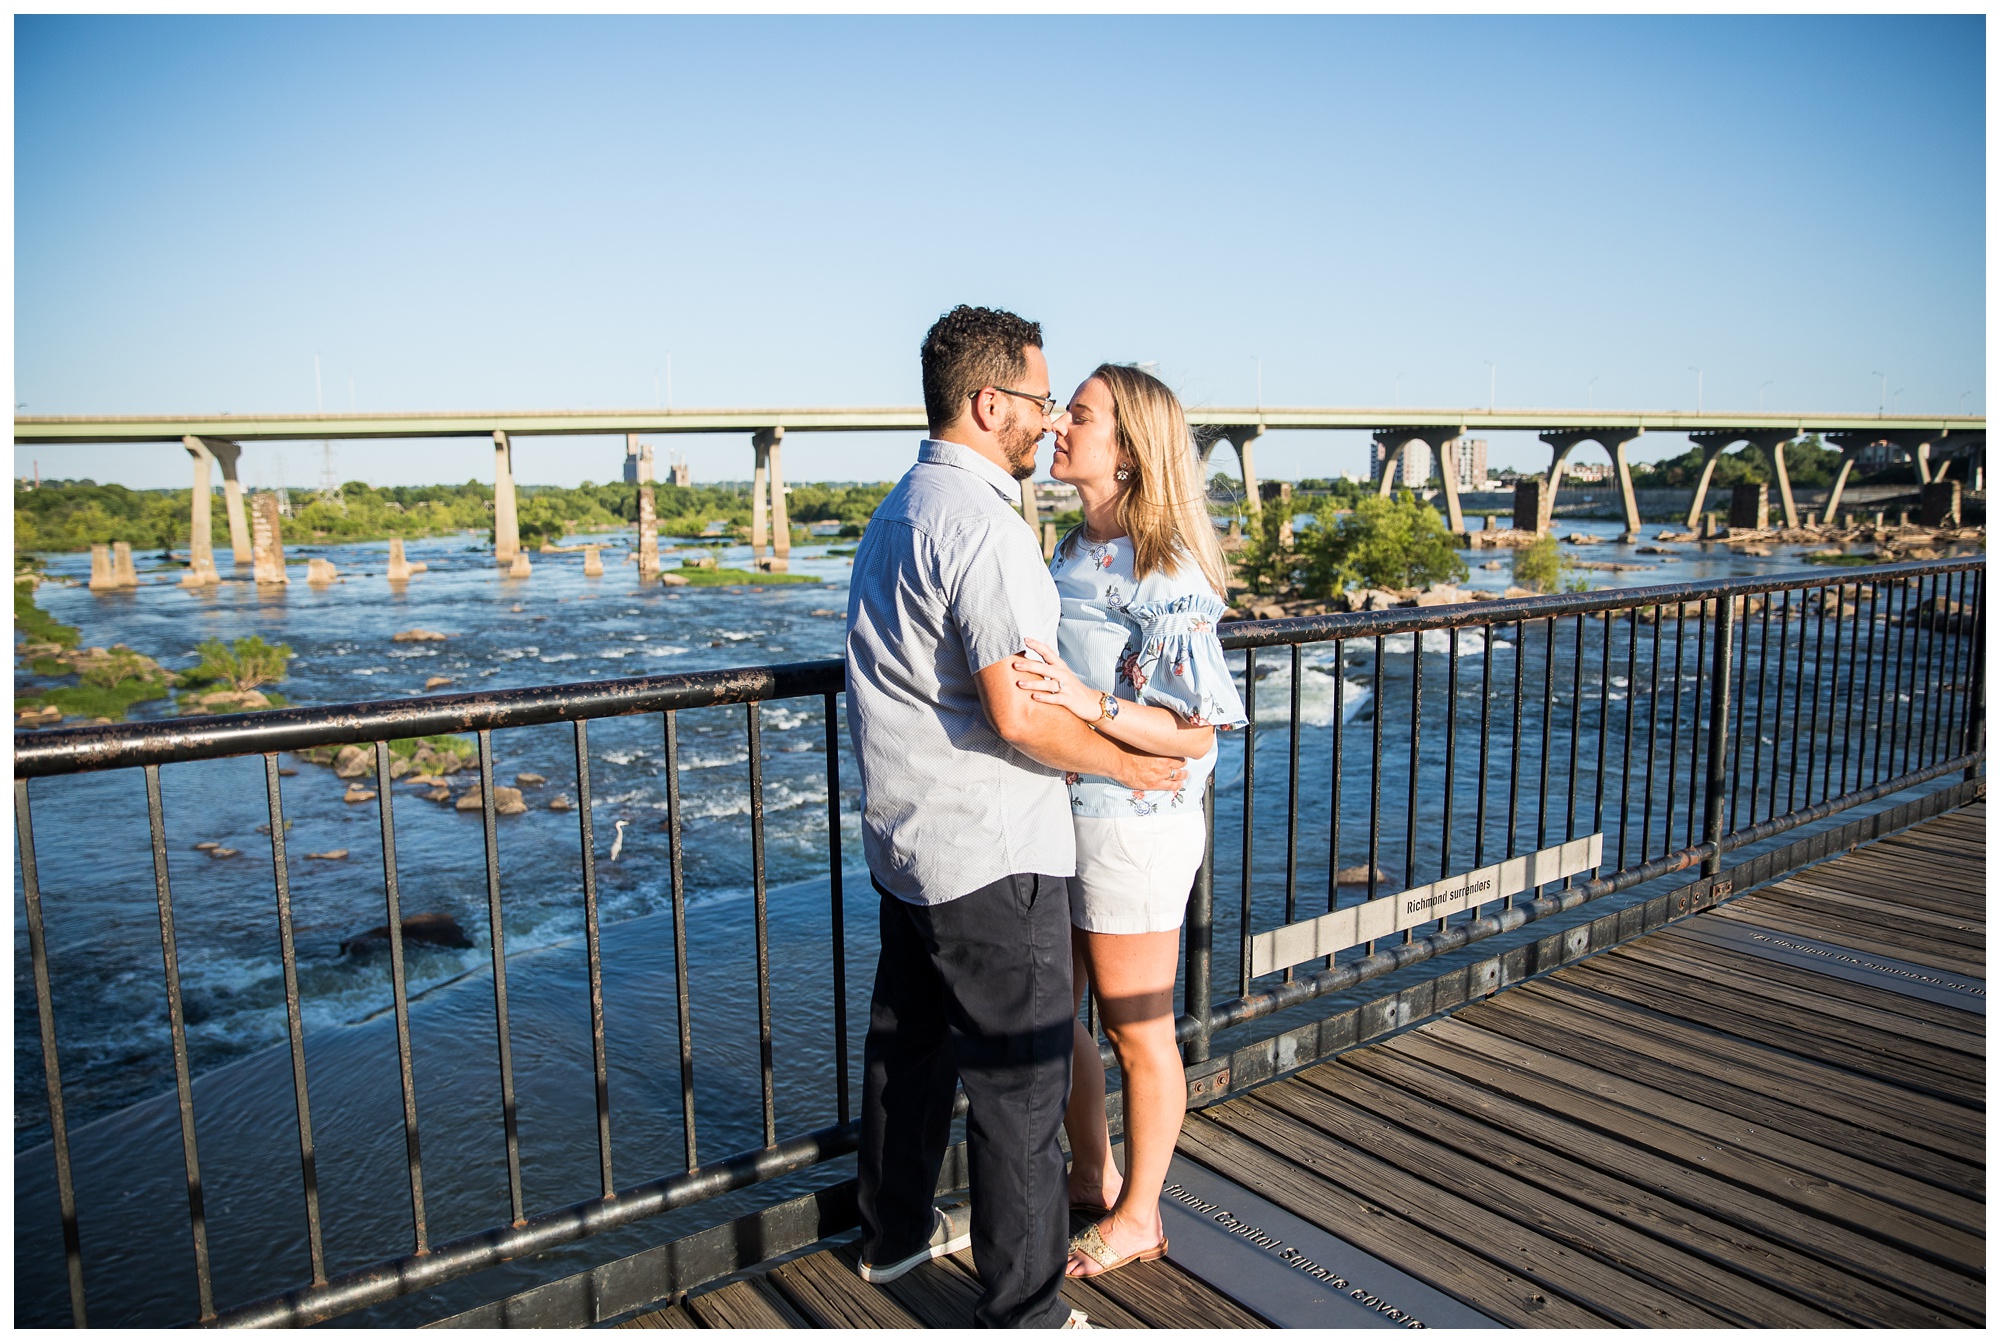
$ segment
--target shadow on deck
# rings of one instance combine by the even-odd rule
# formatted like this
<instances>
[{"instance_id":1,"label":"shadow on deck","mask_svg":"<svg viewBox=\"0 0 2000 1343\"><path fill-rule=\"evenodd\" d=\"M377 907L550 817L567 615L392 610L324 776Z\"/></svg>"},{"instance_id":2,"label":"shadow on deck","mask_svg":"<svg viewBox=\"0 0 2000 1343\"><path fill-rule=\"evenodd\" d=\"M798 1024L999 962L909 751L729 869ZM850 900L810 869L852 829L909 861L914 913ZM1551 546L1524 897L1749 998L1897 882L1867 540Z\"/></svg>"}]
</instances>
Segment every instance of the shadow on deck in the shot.
<instances>
[{"instance_id":1,"label":"shadow on deck","mask_svg":"<svg viewBox=\"0 0 2000 1343\"><path fill-rule=\"evenodd\" d=\"M1189 1115L1179 1152L1210 1177L1324 1233L1370 1272L1417 1281L1504 1326L1983 1326L1984 1318L1984 802L1980 801L1395 1036ZM969 1254L932 1264L881 1290L858 1280L851 1237L709 1287L621 1327L965 1327L979 1289ZM1348 1282L1306 1284L1334 1299L1316 1321L1285 1315L1251 1276L1201 1275L1202 1245L1176 1243L1176 1258L1068 1285L1065 1295L1099 1327L1229 1327L1352 1322ZM1304 1281L1273 1240L1264 1274Z\"/></svg>"}]
</instances>

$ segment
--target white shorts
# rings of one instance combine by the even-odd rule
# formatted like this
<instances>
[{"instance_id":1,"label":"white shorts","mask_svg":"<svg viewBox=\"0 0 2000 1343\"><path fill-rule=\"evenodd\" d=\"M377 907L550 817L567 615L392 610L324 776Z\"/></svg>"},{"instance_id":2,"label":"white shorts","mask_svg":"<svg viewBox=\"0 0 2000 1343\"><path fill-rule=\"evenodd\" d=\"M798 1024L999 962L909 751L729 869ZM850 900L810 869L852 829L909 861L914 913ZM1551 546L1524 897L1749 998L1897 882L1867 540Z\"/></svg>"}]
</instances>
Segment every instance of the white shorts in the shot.
<instances>
[{"instance_id":1,"label":"white shorts","mask_svg":"<svg viewBox=\"0 0 2000 1343\"><path fill-rule=\"evenodd\" d=\"M1124 934L1172 931L1181 927L1190 890L1205 852L1206 826L1201 810L1142 817L1111 818L1074 816L1077 873L1070 887L1071 922L1075 927L1095 933Z\"/></svg>"}]
</instances>

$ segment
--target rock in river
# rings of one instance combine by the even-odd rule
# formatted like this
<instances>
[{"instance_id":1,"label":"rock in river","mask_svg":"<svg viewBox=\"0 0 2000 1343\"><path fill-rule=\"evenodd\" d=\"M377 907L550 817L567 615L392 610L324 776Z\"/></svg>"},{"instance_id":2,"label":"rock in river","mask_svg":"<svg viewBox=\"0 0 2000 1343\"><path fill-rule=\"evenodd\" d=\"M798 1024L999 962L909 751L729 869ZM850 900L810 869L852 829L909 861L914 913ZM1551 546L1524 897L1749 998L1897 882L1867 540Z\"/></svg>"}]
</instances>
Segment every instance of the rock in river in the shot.
<instances>
[{"instance_id":1,"label":"rock in river","mask_svg":"<svg viewBox=\"0 0 2000 1343\"><path fill-rule=\"evenodd\" d=\"M466 949L475 945L452 916L438 911L407 916L400 924L404 942L456 949ZM383 924L341 942L340 950L344 955L350 952L363 953L387 947L389 942L389 928Z\"/></svg>"},{"instance_id":2,"label":"rock in river","mask_svg":"<svg viewBox=\"0 0 2000 1343\"><path fill-rule=\"evenodd\" d=\"M424 629L419 627L396 633L392 637L392 642L410 642L443 641L450 637L441 632Z\"/></svg>"}]
</instances>

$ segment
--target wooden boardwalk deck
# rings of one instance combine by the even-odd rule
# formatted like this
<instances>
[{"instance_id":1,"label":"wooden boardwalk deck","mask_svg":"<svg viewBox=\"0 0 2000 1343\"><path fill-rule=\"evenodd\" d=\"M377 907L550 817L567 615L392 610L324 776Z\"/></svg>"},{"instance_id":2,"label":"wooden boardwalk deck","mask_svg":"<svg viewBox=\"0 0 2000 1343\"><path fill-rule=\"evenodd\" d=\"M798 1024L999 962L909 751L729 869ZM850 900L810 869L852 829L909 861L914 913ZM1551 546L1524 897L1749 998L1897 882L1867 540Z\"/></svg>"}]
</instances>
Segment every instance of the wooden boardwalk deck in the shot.
<instances>
[{"instance_id":1,"label":"wooden boardwalk deck","mask_svg":"<svg viewBox=\"0 0 2000 1343\"><path fill-rule=\"evenodd\" d=\"M1733 930L1837 947L1984 981L1984 802L1958 810L1420 1027L1189 1115L1181 1154L1507 1326L1983 1326L1984 1312L1984 1013L1719 944ZM639 1327L953 1327L967 1325L978 1285L968 1255L934 1264L882 1290L859 1282L850 1243L739 1278L627 1323ZM1254 1308L1165 1260L1070 1285L1065 1294L1100 1327L1264 1327Z\"/></svg>"}]
</instances>

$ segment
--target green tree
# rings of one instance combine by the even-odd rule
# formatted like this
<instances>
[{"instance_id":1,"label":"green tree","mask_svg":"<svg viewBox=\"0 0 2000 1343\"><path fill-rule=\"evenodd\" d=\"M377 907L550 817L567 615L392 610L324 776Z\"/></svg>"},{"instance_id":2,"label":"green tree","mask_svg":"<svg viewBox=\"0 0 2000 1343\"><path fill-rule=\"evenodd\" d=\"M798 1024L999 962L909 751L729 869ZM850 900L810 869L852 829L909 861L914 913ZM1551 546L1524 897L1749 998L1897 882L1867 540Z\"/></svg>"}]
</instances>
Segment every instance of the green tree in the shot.
<instances>
[{"instance_id":1,"label":"green tree","mask_svg":"<svg viewBox=\"0 0 2000 1343\"><path fill-rule=\"evenodd\" d=\"M1235 577L1254 592L1264 595L1276 595L1296 584L1300 559L1294 544L1286 539L1284 524L1286 520L1280 508L1266 508L1252 515L1244 537L1245 547L1236 555L1233 566Z\"/></svg>"},{"instance_id":2,"label":"green tree","mask_svg":"<svg viewBox=\"0 0 2000 1343\"><path fill-rule=\"evenodd\" d=\"M1297 538L1299 585L1306 596L1328 597L1352 584L1384 588L1410 588L1463 580L1470 574L1450 530L1438 512L1406 490L1398 490L1392 499L1365 494L1350 511L1340 511L1329 501L1314 511L1313 525L1302 530Z\"/></svg>"}]
</instances>

